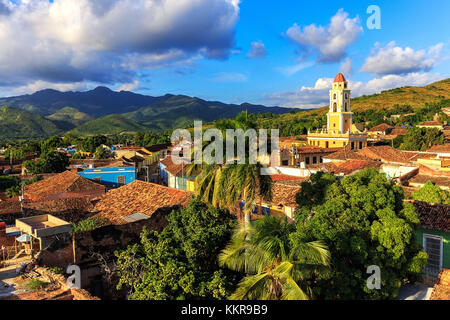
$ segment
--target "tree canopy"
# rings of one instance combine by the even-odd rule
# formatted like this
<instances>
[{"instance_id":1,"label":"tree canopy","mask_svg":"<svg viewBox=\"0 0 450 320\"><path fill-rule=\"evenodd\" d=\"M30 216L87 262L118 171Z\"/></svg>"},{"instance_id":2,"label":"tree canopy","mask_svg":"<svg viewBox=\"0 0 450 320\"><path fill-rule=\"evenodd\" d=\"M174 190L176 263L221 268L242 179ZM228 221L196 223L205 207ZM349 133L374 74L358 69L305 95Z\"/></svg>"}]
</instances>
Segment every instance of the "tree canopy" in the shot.
<instances>
[{"instance_id":1,"label":"tree canopy","mask_svg":"<svg viewBox=\"0 0 450 320\"><path fill-rule=\"evenodd\" d=\"M423 187L416 191L412 192L411 197L414 200L427 202L431 203L442 204L450 204L450 192L442 189L438 186L434 185L431 181L428 181Z\"/></svg>"},{"instance_id":2,"label":"tree canopy","mask_svg":"<svg viewBox=\"0 0 450 320\"><path fill-rule=\"evenodd\" d=\"M403 202L404 196L403 190L374 169L368 169L340 180L327 173L319 173L311 177L311 181L302 183L302 192L296 197L299 208L296 213L297 227L294 237L299 241L324 240L328 246L331 254L331 275L323 276L319 275L317 284L312 290L317 297L327 299L382 299L395 298L399 288L405 279L413 281L417 279L426 263L427 256L415 239L414 230L419 222L418 214L412 204ZM381 268L381 290L371 290L365 285L369 275L366 268L375 264Z\"/></svg>"},{"instance_id":3,"label":"tree canopy","mask_svg":"<svg viewBox=\"0 0 450 320\"><path fill-rule=\"evenodd\" d=\"M142 232L140 243L130 246L126 250L116 253L118 260L117 272L120 280L118 286L119 290L124 286L131 289L130 299L139 300L154 300L205 299L223 299L231 293L237 281L237 275L228 270L219 268L218 263L218 255L230 238L232 230L235 225L235 218L226 212L209 207L197 199L193 199L187 207L171 212L167 218L169 222L161 233L146 229Z\"/></svg>"}]
</instances>

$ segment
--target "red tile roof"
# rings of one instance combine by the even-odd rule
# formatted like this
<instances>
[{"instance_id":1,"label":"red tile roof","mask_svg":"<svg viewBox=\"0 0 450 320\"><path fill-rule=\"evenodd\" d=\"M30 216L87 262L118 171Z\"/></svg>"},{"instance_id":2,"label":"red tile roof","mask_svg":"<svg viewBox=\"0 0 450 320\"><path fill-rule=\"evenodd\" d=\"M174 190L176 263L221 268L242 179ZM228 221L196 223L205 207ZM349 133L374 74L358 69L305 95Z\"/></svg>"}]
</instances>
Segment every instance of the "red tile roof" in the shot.
<instances>
[{"instance_id":1,"label":"red tile roof","mask_svg":"<svg viewBox=\"0 0 450 320\"><path fill-rule=\"evenodd\" d=\"M411 184L417 184L421 185L427 183L425 182L430 181L434 184L441 187L450 187L450 176L442 176L428 175L420 174L419 172L419 174L409 180L410 185Z\"/></svg>"},{"instance_id":2,"label":"red tile roof","mask_svg":"<svg viewBox=\"0 0 450 320\"><path fill-rule=\"evenodd\" d=\"M383 162L390 162L406 164L404 163L410 163L410 161L406 155L401 151L396 149L389 146L369 146L371 147L366 147L358 151L357 153L373 160L379 160Z\"/></svg>"},{"instance_id":3,"label":"red tile roof","mask_svg":"<svg viewBox=\"0 0 450 320\"><path fill-rule=\"evenodd\" d=\"M442 269L438 277L438 280L433 289L432 293L430 297L430 300L450 300L450 269Z\"/></svg>"},{"instance_id":4,"label":"red tile roof","mask_svg":"<svg viewBox=\"0 0 450 320\"><path fill-rule=\"evenodd\" d=\"M443 145L436 145L427 150L429 152L449 153L450 153L450 143L447 143Z\"/></svg>"},{"instance_id":5,"label":"red tile roof","mask_svg":"<svg viewBox=\"0 0 450 320\"><path fill-rule=\"evenodd\" d=\"M346 80L343 74L342 73L338 73L335 78L334 81L335 82L345 82Z\"/></svg>"},{"instance_id":6,"label":"red tile roof","mask_svg":"<svg viewBox=\"0 0 450 320\"><path fill-rule=\"evenodd\" d=\"M396 135L394 136L402 135L406 135L408 133L408 129L404 128L400 128L396 127L390 132L390 135Z\"/></svg>"},{"instance_id":7,"label":"red tile roof","mask_svg":"<svg viewBox=\"0 0 450 320\"><path fill-rule=\"evenodd\" d=\"M369 160L371 159L354 151L349 150L343 147L340 151L324 156L324 158L332 160L339 160L343 161L348 160Z\"/></svg>"},{"instance_id":8,"label":"red tile roof","mask_svg":"<svg viewBox=\"0 0 450 320\"><path fill-rule=\"evenodd\" d=\"M338 165L337 166L333 171L334 173L339 174L349 175L357 171L358 171L369 168L378 168L381 166L381 162L374 161L370 160L350 160L345 162Z\"/></svg>"},{"instance_id":9,"label":"red tile roof","mask_svg":"<svg viewBox=\"0 0 450 320\"><path fill-rule=\"evenodd\" d=\"M418 201L413 201L416 210L419 214L421 228L428 230L440 231L445 232L450 232L450 205L430 204L426 202Z\"/></svg>"},{"instance_id":10,"label":"red tile roof","mask_svg":"<svg viewBox=\"0 0 450 320\"><path fill-rule=\"evenodd\" d=\"M37 200L48 198L60 197L67 197L60 194L69 193L77 193L83 195L88 195L97 196L105 192L105 186L102 185L80 176L76 172L66 171L64 172L29 185L25 187L25 196L30 199Z\"/></svg>"},{"instance_id":11,"label":"red tile roof","mask_svg":"<svg viewBox=\"0 0 450 320\"><path fill-rule=\"evenodd\" d=\"M292 207L296 207L297 205L295 199L296 199L296 195L301 189L301 185L289 185L282 183L274 183L272 186L272 203L275 205L280 205Z\"/></svg>"},{"instance_id":12,"label":"red tile roof","mask_svg":"<svg viewBox=\"0 0 450 320\"><path fill-rule=\"evenodd\" d=\"M190 200L191 193L180 190L169 188L159 185L138 180L119 188L111 190L103 196L95 205L94 211L97 212L96 216L107 218L113 224L126 224L125 218L133 214L140 213L151 217L154 212L160 208L165 207L169 207L177 205L186 205Z\"/></svg>"},{"instance_id":13,"label":"red tile roof","mask_svg":"<svg viewBox=\"0 0 450 320\"><path fill-rule=\"evenodd\" d=\"M273 182L282 181L301 181L305 180L305 178L292 176L282 174L279 174L275 175L271 175L271 178Z\"/></svg>"},{"instance_id":14,"label":"red tile roof","mask_svg":"<svg viewBox=\"0 0 450 320\"><path fill-rule=\"evenodd\" d=\"M160 161L166 168L167 171L174 176L181 175L184 169L184 174L186 171L186 169L188 164L186 163L182 164L178 164L173 161L172 156L167 156L167 157Z\"/></svg>"},{"instance_id":15,"label":"red tile roof","mask_svg":"<svg viewBox=\"0 0 450 320\"><path fill-rule=\"evenodd\" d=\"M376 126L375 126L368 130L369 131L371 132L386 131L390 129L391 129L395 128L385 123L381 123L383 124L380 124Z\"/></svg>"},{"instance_id":16,"label":"red tile roof","mask_svg":"<svg viewBox=\"0 0 450 320\"><path fill-rule=\"evenodd\" d=\"M418 126L443 126L443 124L439 122L435 121L425 121L423 122L418 124Z\"/></svg>"}]
</instances>

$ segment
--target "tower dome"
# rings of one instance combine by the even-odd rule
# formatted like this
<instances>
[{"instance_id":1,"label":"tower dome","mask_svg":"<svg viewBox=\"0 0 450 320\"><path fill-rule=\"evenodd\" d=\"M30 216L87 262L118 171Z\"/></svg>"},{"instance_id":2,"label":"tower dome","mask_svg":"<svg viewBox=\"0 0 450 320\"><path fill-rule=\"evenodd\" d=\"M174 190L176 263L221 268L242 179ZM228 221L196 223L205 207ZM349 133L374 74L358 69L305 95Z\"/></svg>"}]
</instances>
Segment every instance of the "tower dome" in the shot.
<instances>
[{"instance_id":1,"label":"tower dome","mask_svg":"<svg viewBox=\"0 0 450 320\"><path fill-rule=\"evenodd\" d=\"M337 82L346 82L346 80L343 74L342 73L338 73L334 80L335 84Z\"/></svg>"}]
</instances>

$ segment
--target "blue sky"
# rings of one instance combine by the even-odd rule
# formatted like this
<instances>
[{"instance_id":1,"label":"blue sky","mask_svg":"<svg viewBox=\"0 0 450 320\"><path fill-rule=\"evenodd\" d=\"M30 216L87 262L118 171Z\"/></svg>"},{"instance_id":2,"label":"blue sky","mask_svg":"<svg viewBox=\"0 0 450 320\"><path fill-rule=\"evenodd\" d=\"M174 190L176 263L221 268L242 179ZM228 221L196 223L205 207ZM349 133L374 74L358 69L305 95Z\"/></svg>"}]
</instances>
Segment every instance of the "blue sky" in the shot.
<instances>
[{"instance_id":1,"label":"blue sky","mask_svg":"<svg viewBox=\"0 0 450 320\"><path fill-rule=\"evenodd\" d=\"M375 93L389 88L407 85L423 85L450 76L450 1L442 0L414 1L338 1L266 0L132 0L56 0L52 3L43 0L21 1L0 0L0 14L6 18L0 20L0 42L12 44L5 52L0 52L0 95L28 93L48 87L63 90L85 90L101 85L152 95L161 95L167 93L182 94L233 103L247 102L307 108L326 104L329 83L339 71L343 71L353 90L354 96ZM378 5L381 13L381 30L369 30L365 24L370 15L366 11L369 5Z\"/></svg>"}]
</instances>

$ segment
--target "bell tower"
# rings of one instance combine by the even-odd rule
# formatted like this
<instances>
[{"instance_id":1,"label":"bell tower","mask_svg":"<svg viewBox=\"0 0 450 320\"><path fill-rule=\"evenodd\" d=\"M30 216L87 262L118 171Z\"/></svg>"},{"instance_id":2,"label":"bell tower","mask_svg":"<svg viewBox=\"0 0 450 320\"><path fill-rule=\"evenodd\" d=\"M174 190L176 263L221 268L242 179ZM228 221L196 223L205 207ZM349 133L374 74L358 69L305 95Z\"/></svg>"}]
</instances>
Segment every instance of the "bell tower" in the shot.
<instances>
[{"instance_id":1,"label":"bell tower","mask_svg":"<svg viewBox=\"0 0 450 320\"><path fill-rule=\"evenodd\" d=\"M335 77L332 89L330 91L330 104L329 111L327 115L327 129L328 133L339 134L351 132L352 128L352 117L353 113L351 112L350 103L350 97L351 91L348 87L348 83L342 73L340 73Z\"/></svg>"}]
</instances>

